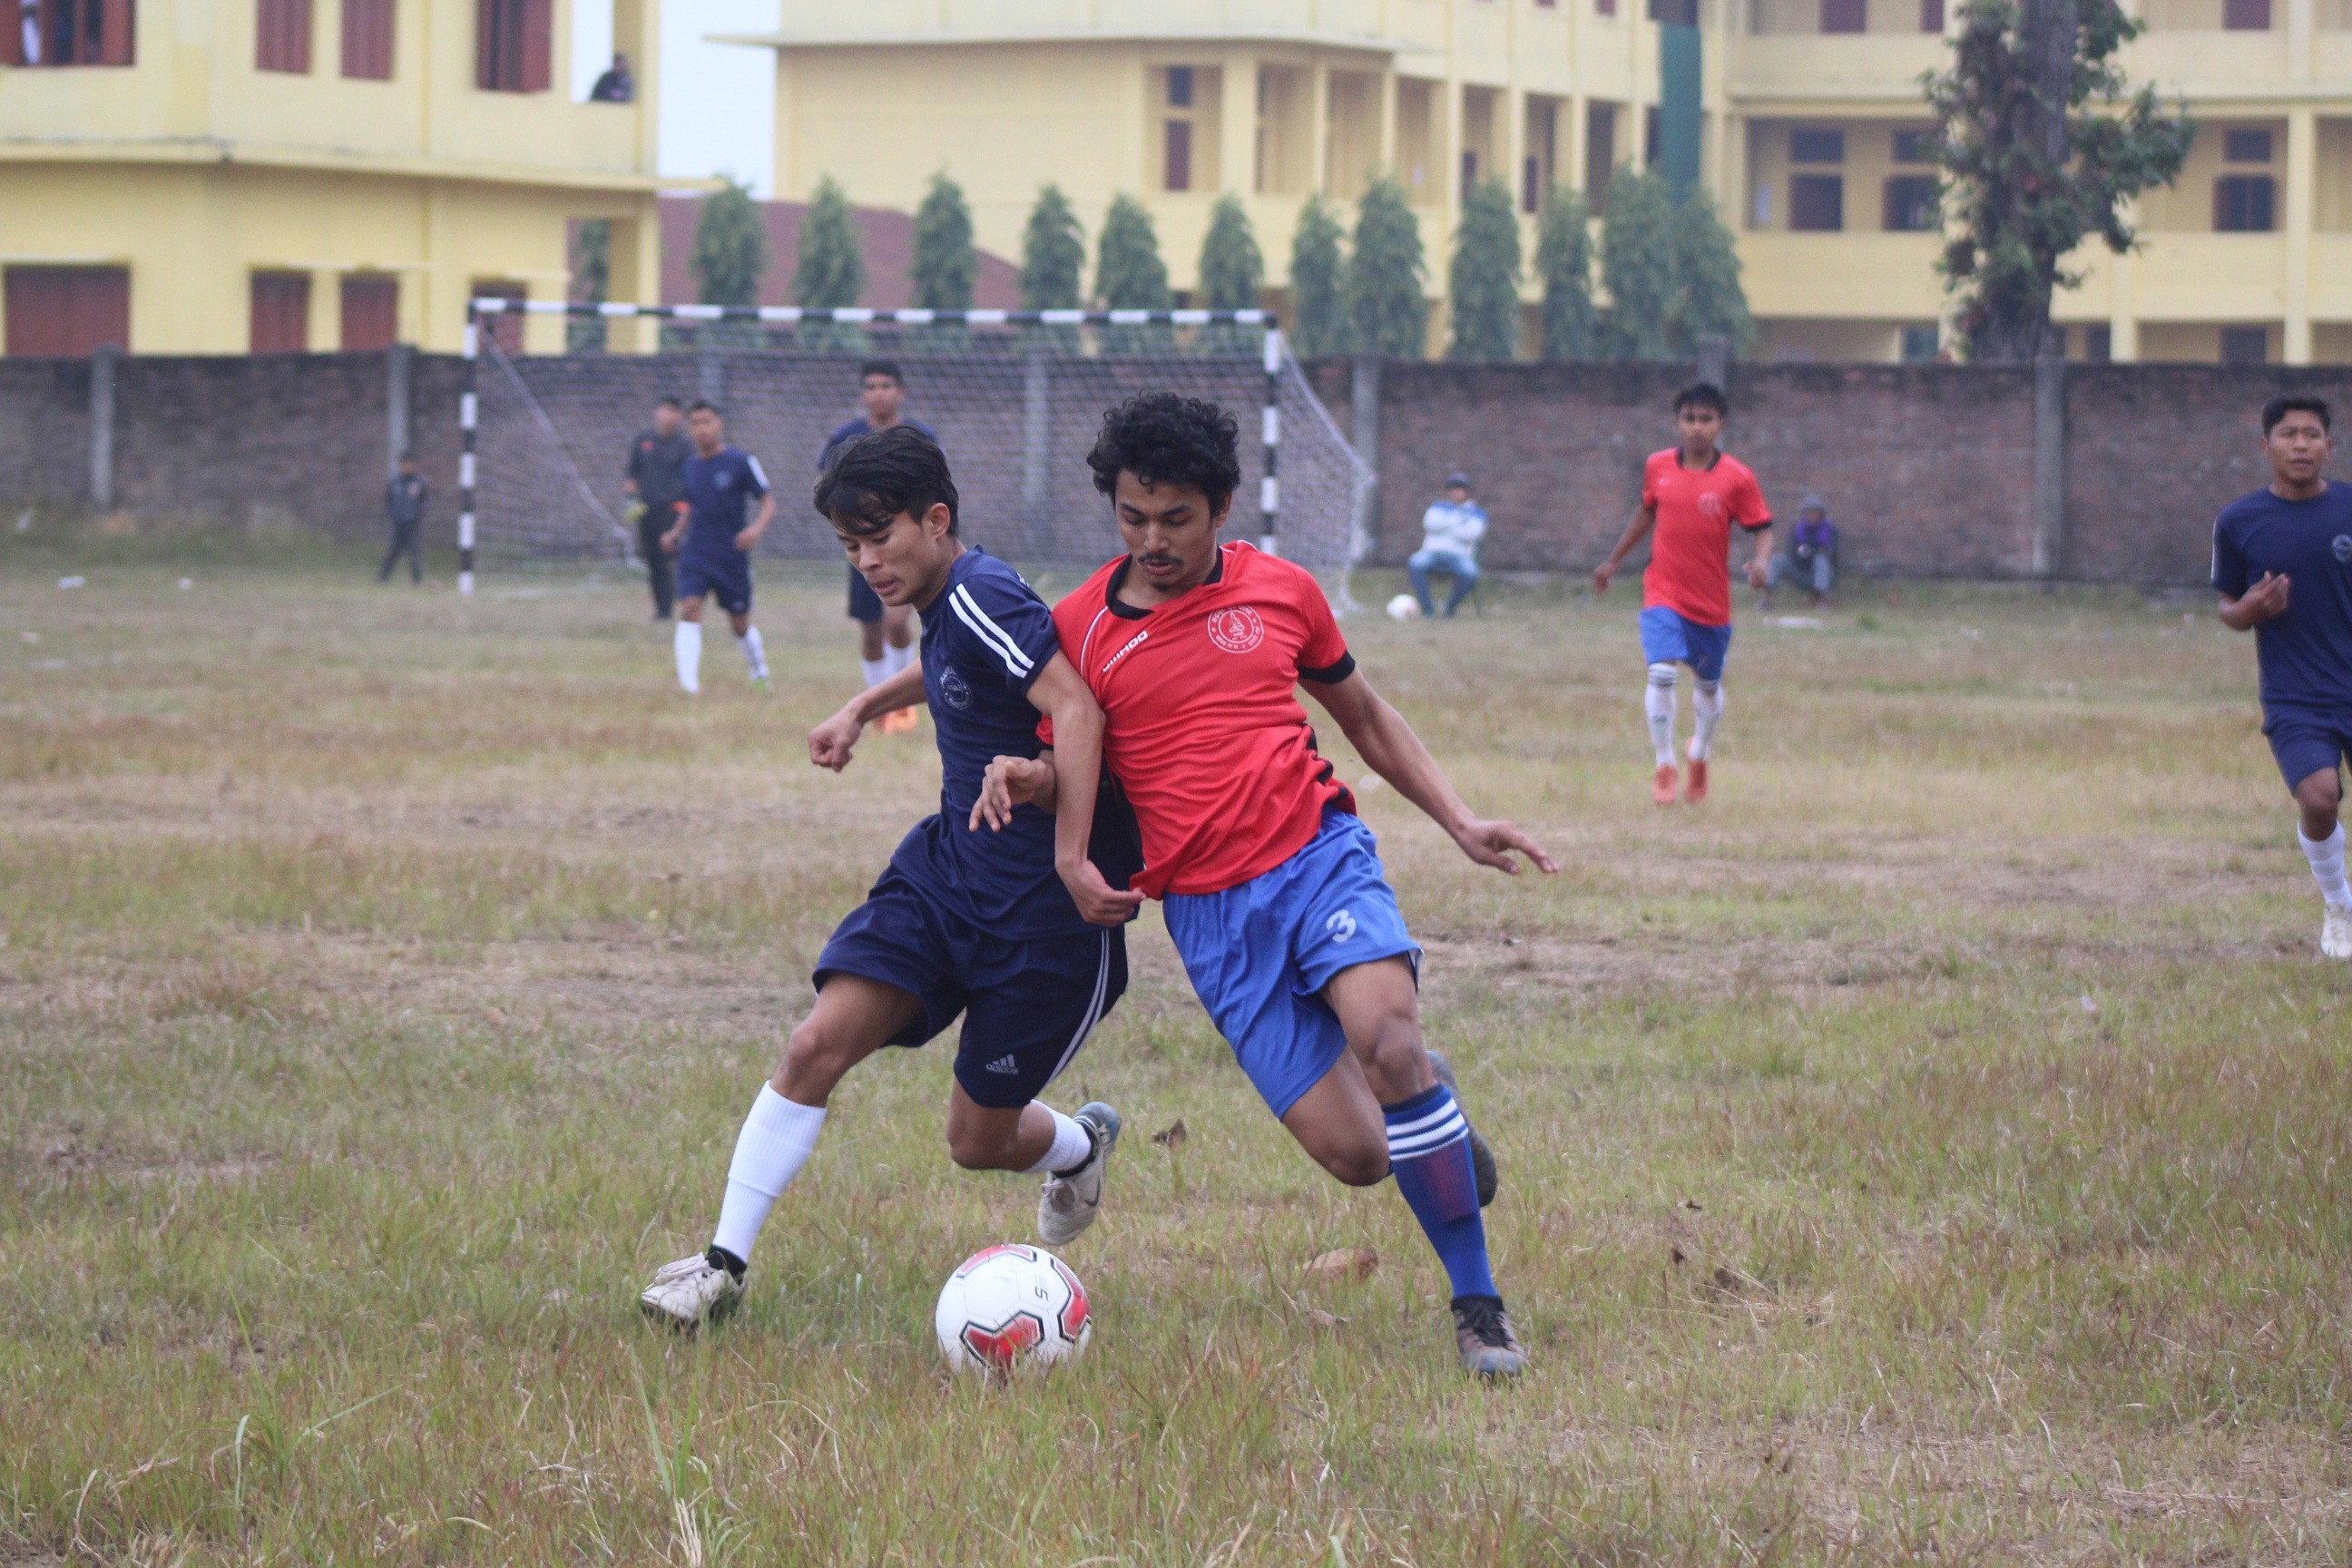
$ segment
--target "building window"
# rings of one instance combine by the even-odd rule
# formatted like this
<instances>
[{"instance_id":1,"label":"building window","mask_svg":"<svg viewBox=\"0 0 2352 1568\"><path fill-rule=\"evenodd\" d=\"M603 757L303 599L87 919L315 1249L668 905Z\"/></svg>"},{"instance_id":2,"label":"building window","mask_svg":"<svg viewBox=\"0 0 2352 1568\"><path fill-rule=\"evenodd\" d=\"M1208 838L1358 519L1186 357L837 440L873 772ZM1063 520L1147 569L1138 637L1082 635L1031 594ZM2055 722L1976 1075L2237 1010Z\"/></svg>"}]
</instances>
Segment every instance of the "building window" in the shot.
<instances>
[{"instance_id":1,"label":"building window","mask_svg":"<svg viewBox=\"0 0 2352 1568\"><path fill-rule=\"evenodd\" d=\"M1811 164L1843 163L1844 157L1844 132L1836 129L1800 128L1790 132L1790 155L1791 163Z\"/></svg>"},{"instance_id":2,"label":"building window","mask_svg":"<svg viewBox=\"0 0 2352 1568\"><path fill-rule=\"evenodd\" d=\"M2273 24L2271 0L2224 0L2224 27L2229 30L2268 31Z\"/></svg>"},{"instance_id":3,"label":"building window","mask_svg":"<svg viewBox=\"0 0 2352 1568\"><path fill-rule=\"evenodd\" d=\"M1544 194L1543 161L1534 154L1523 157L1521 205L1523 211L1531 214L1540 211Z\"/></svg>"},{"instance_id":4,"label":"building window","mask_svg":"<svg viewBox=\"0 0 2352 1568\"><path fill-rule=\"evenodd\" d=\"M1936 323L1920 324L1906 324L1900 328L1899 349L1901 360L1906 363L1935 363L1940 352L1939 329Z\"/></svg>"},{"instance_id":5,"label":"building window","mask_svg":"<svg viewBox=\"0 0 2352 1568\"><path fill-rule=\"evenodd\" d=\"M1616 161L1615 149L1616 108L1611 104L1592 100L1587 104L1586 123L1585 194L1590 213L1597 216L1605 214L1608 191Z\"/></svg>"},{"instance_id":6,"label":"building window","mask_svg":"<svg viewBox=\"0 0 2352 1568\"><path fill-rule=\"evenodd\" d=\"M1946 29L1946 12L1945 0L1919 0L1919 29L1922 33L1941 34Z\"/></svg>"},{"instance_id":7,"label":"building window","mask_svg":"<svg viewBox=\"0 0 2352 1568\"><path fill-rule=\"evenodd\" d=\"M135 0L0 0L0 13L13 13L13 23L0 27L0 64L22 67L128 66L135 62Z\"/></svg>"},{"instance_id":8,"label":"building window","mask_svg":"<svg viewBox=\"0 0 2352 1568\"><path fill-rule=\"evenodd\" d=\"M381 351L392 347L397 342L399 286L396 277L350 275L340 280L340 345L344 352Z\"/></svg>"},{"instance_id":9,"label":"building window","mask_svg":"<svg viewBox=\"0 0 2352 1568\"><path fill-rule=\"evenodd\" d=\"M1171 119L1164 122L1163 188L1173 193L1192 189L1192 125L1188 121Z\"/></svg>"},{"instance_id":10,"label":"building window","mask_svg":"<svg viewBox=\"0 0 2352 1568\"><path fill-rule=\"evenodd\" d=\"M2105 363L2113 361L2112 327L2106 324L2092 324L2084 329L2083 357L2088 362Z\"/></svg>"},{"instance_id":11,"label":"building window","mask_svg":"<svg viewBox=\"0 0 2352 1568\"><path fill-rule=\"evenodd\" d=\"M127 268L12 266L0 274L0 292L5 292L5 352L13 356L86 357L103 345L127 346L130 334L130 276Z\"/></svg>"},{"instance_id":12,"label":"building window","mask_svg":"<svg viewBox=\"0 0 2352 1568\"><path fill-rule=\"evenodd\" d=\"M308 274L294 272L255 272L250 279L249 347L253 353L298 353L307 351L310 281Z\"/></svg>"},{"instance_id":13,"label":"building window","mask_svg":"<svg viewBox=\"0 0 2352 1568\"><path fill-rule=\"evenodd\" d=\"M1479 175L1479 159L1476 151L1465 150L1461 153L1459 161L1460 177L1458 198L1465 204L1472 190L1477 183Z\"/></svg>"},{"instance_id":14,"label":"building window","mask_svg":"<svg viewBox=\"0 0 2352 1568\"><path fill-rule=\"evenodd\" d=\"M552 0L477 0L477 86L484 90L526 92L546 91L551 82Z\"/></svg>"},{"instance_id":15,"label":"building window","mask_svg":"<svg viewBox=\"0 0 2352 1568\"><path fill-rule=\"evenodd\" d=\"M2273 232L2275 226L2275 181L2269 175L2227 175L2215 180L2213 226L2216 232Z\"/></svg>"},{"instance_id":16,"label":"building window","mask_svg":"<svg viewBox=\"0 0 2352 1568\"><path fill-rule=\"evenodd\" d=\"M1867 0L1821 0L1820 19L1820 31L1824 34L1860 34L1867 31Z\"/></svg>"},{"instance_id":17,"label":"building window","mask_svg":"<svg viewBox=\"0 0 2352 1568\"><path fill-rule=\"evenodd\" d=\"M261 70L306 75L310 70L312 0L257 0L256 68Z\"/></svg>"},{"instance_id":18,"label":"building window","mask_svg":"<svg viewBox=\"0 0 2352 1568\"><path fill-rule=\"evenodd\" d=\"M1934 175L1901 174L1888 177L1884 184L1883 225L1885 230L1897 232L1927 232L1937 227L1937 181Z\"/></svg>"},{"instance_id":19,"label":"building window","mask_svg":"<svg viewBox=\"0 0 2352 1568\"><path fill-rule=\"evenodd\" d=\"M1933 164L1936 161L1935 132L1928 129L1901 129L1893 132L1891 140L1892 161L1900 164Z\"/></svg>"},{"instance_id":20,"label":"building window","mask_svg":"<svg viewBox=\"0 0 2352 1568\"><path fill-rule=\"evenodd\" d=\"M2269 362L2268 330L2261 325L2247 326L2223 326L2220 331L2221 361L2224 365L2261 365Z\"/></svg>"},{"instance_id":21,"label":"building window","mask_svg":"<svg viewBox=\"0 0 2352 1568\"><path fill-rule=\"evenodd\" d=\"M346 79L388 80L394 78L395 0L342 0L341 73Z\"/></svg>"},{"instance_id":22,"label":"building window","mask_svg":"<svg viewBox=\"0 0 2352 1568\"><path fill-rule=\"evenodd\" d=\"M1594 0L1594 9L1597 16L1607 17L1614 17L1617 14L1617 6L1616 0Z\"/></svg>"},{"instance_id":23,"label":"building window","mask_svg":"<svg viewBox=\"0 0 2352 1568\"><path fill-rule=\"evenodd\" d=\"M1807 232L1835 232L1843 229L1843 176L1832 174L1797 174L1790 177L1790 226L1793 230Z\"/></svg>"},{"instance_id":24,"label":"building window","mask_svg":"<svg viewBox=\"0 0 2352 1568\"><path fill-rule=\"evenodd\" d=\"M2232 129L2226 132L2224 137L2224 157L2226 162L2240 163L2269 163L2273 157L2273 136L2270 131L2263 129Z\"/></svg>"},{"instance_id":25,"label":"building window","mask_svg":"<svg viewBox=\"0 0 2352 1568\"><path fill-rule=\"evenodd\" d=\"M1194 69L1188 66L1173 66L1166 69L1166 106L1172 108L1192 108L1194 103Z\"/></svg>"}]
</instances>

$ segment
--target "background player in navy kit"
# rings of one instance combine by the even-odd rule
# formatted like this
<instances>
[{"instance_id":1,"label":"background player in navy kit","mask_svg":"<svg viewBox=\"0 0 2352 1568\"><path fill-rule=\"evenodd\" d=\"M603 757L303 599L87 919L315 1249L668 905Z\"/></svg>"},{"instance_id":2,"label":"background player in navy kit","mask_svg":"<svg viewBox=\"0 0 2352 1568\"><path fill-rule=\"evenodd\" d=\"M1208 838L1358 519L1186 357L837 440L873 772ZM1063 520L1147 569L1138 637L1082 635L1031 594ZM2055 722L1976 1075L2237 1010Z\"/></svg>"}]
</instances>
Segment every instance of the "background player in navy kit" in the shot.
<instances>
[{"instance_id":1,"label":"background player in navy kit","mask_svg":"<svg viewBox=\"0 0 2352 1568\"><path fill-rule=\"evenodd\" d=\"M1103 715L1060 648L1047 607L1009 566L963 544L956 532L957 493L940 447L921 432L901 426L856 442L818 484L816 497L858 570L885 603L918 606L923 622L921 664L865 692L810 734L812 761L836 770L847 764L862 727L879 713L929 698L942 764L941 809L907 835L866 900L837 927L815 964L816 999L740 1132L711 1247L662 1268L640 1299L649 1316L692 1328L731 1305L766 1215L813 1152L833 1088L853 1066L886 1045L919 1046L964 1015L946 1127L951 1155L961 1167L1045 1173L1037 1225L1049 1246L1071 1241L1095 1218L1121 1121L1109 1106L1093 1102L1069 1117L1035 1100L1075 1057L1127 984L1123 926L1142 899L1122 889L1141 863L1130 818L1098 795ZM978 808L983 775L997 756L1038 757L1040 712L1055 721L1055 812L1021 806L998 828L982 827Z\"/></svg>"},{"instance_id":2,"label":"background player in navy kit","mask_svg":"<svg viewBox=\"0 0 2352 1568\"><path fill-rule=\"evenodd\" d=\"M847 572L849 617L860 624L860 665L865 684L871 688L905 668L914 657L914 613L908 605L885 605L853 565ZM886 359L870 359L860 364L860 401L864 416L845 422L828 436L819 453L818 472L821 477L847 446L865 436L905 424L939 441L935 433L920 422L901 418L905 380L897 362ZM884 715L879 724L885 731L913 727L914 713L908 710Z\"/></svg>"},{"instance_id":3,"label":"background player in navy kit","mask_svg":"<svg viewBox=\"0 0 2352 1568\"><path fill-rule=\"evenodd\" d=\"M700 622L705 596L715 598L726 612L742 647L751 682L764 691L769 677L762 641L750 619L752 596L750 552L774 516L774 501L757 459L726 444L723 418L716 405L699 399L688 408L687 426L697 450L684 468L685 499L677 503L677 521L660 542L663 550L679 554L677 622L674 640L678 682L688 694L698 692L702 642ZM751 499L761 502L756 519L746 526L744 514Z\"/></svg>"},{"instance_id":4,"label":"background player in navy kit","mask_svg":"<svg viewBox=\"0 0 2352 1568\"><path fill-rule=\"evenodd\" d=\"M696 452L691 439L684 433L682 406L675 397L663 397L655 404L652 425L633 437L623 487L637 507L640 550L646 560L656 620L670 618L674 597L674 562L662 542L674 520L675 507L684 497L683 467Z\"/></svg>"},{"instance_id":5,"label":"background player in navy kit","mask_svg":"<svg viewBox=\"0 0 2352 1568\"><path fill-rule=\"evenodd\" d=\"M2273 474L2269 485L2230 504L2214 526L2212 586L2221 595L2220 618L2235 630L2256 629L2264 729L2281 773L2299 808L2298 843L2322 891L2325 909L2320 951L2329 959L2352 959L2352 886L2347 886L2345 837L2339 819L2342 759L2352 750L2352 486L2323 478L2331 445L2329 407L2316 396L2274 397L2263 410L2263 451Z\"/></svg>"}]
</instances>

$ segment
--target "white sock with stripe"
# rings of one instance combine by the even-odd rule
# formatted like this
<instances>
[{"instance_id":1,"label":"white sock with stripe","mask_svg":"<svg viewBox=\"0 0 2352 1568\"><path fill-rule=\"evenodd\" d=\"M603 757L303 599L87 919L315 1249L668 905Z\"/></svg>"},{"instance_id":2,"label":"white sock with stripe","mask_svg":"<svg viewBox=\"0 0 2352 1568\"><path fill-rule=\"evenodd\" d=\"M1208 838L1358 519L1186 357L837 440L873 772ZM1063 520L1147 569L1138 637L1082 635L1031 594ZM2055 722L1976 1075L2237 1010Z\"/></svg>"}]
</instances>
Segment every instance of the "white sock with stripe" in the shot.
<instances>
[{"instance_id":1,"label":"white sock with stripe","mask_svg":"<svg viewBox=\"0 0 2352 1568\"><path fill-rule=\"evenodd\" d=\"M787 1099L765 1083L739 1133L712 1245L746 1262L772 1206L811 1157L826 1114L825 1108L803 1106Z\"/></svg>"},{"instance_id":2,"label":"white sock with stripe","mask_svg":"<svg viewBox=\"0 0 2352 1568\"><path fill-rule=\"evenodd\" d=\"M769 671L764 657L764 646L760 631L755 626L748 628L740 643L751 679L757 680L768 679Z\"/></svg>"},{"instance_id":3,"label":"white sock with stripe","mask_svg":"<svg viewBox=\"0 0 2352 1568\"><path fill-rule=\"evenodd\" d=\"M1711 756L1712 738L1724 713L1724 700L1721 681L1695 679L1693 706L1695 720L1695 732L1690 747L1690 755L1693 761L1706 760Z\"/></svg>"},{"instance_id":4,"label":"white sock with stripe","mask_svg":"<svg viewBox=\"0 0 2352 1568\"><path fill-rule=\"evenodd\" d=\"M676 626L674 632L674 650L678 681L683 690L689 694L698 693L698 675L702 647L702 632L698 623L681 620Z\"/></svg>"},{"instance_id":5,"label":"white sock with stripe","mask_svg":"<svg viewBox=\"0 0 2352 1568\"><path fill-rule=\"evenodd\" d=\"M1083 1167L1094 1154L1094 1141L1085 1127L1070 1117L1041 1103L1041 1107L1054 1119L1055 1140L1043 1157L1024 1171L1028 1173L1072 1174Z\"/></svg>"},{"instance_id":6,"label":"white sock with stripe","mask_svg":"<svg viewBox=\"0 0 2352 1568\"><path fill-rule=\"evenodd\" d=\"M1654 663L1648 666L1644 700L1645 719L1653 740L1656 766L1675 765L1674 739L1677 668L1670 663Z\"/></svg>"},{"instance_id":7,"label":"white sock with stripe","mask_svg":"<svg viewBox=\"0 0 2352 1568\"><path fill-rule=\"evenodd\" d=\"M916 658L914 646L896 647L886 643L885 653L883 662L886 677L895 675L906 669Z\"/></svg>"},{"instance_id":8,"label":"white sock with stripe","mask_svg":"<svg viewBox=\"0 0 2352 1568\"><path fill-rule=\"evenodd\" d=\"M2313 840L2304 836L2299 826L2296 831L2297 842L2310 867L2328 906L2338 910L2352 909L2352 885L2347 885L2346 864L2347 834L2340 822L2332 835L2326 840Z\"/></svg>"}]
</instances>

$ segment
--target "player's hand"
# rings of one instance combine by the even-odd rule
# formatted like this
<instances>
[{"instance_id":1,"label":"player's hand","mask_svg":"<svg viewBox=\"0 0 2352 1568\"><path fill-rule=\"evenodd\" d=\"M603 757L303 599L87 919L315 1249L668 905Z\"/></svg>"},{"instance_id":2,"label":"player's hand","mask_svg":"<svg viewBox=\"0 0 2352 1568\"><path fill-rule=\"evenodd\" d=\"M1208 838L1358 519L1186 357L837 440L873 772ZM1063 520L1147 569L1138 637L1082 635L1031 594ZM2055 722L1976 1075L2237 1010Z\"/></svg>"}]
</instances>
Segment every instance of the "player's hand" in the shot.
<instances>
[{"instance_id":1,"label":"player's hand","mask_svg":"<svg viewBox=\"0 0 2352 1568\"><path fill-rule=\"evenodd\" d=\"M675 554L678 552L682 537L679 532L673 531L664 534L660 541L660 547L666 554Z\"/></svg>"},{"instance_id":2,"label":"player's hand","mask_svg":"<svg viewBox=\"0 0 2352 1568\"><path fill-rule=\"evenodd\" d=\"M999 831L1010 823L1014 806L1024 803L1047 807L1055 796L1056 776L1051 760L1000 755L990 763L984 773L980 795L970 816L968 827L976 831L984 825Z\"/></svg>"},{"instance_id":3,"label":"player's hand","mask_svg":"<svg viewBox=\"0 0 2352 1568\"><path fill-rule=\"evenodd\" d=\"M1080 859L1075 867L1066 868L1057 864L1057 869L1082 918L1097 926L1116 927L1135 920L1145 897L1139 891L1113 889L1091 860Z\"/></svg>"},{"instance_id":4,"label":"player's hand","mask_svg":"<svg viewBox=\"0 0 2352 1568\"><path fill-rule=\"evenodd\" d=\"M810 731L807 736L812 763L839 773L851 762L854 746L862 733L864 724L855 712L853 706L845 709Z\"/></svg>"},{"instance_id":5,"label":"player's hand","mask_svg":"<svg viewBox=\"0 0 2352 1568\"><path fill-rule=\"evenodd\" d=\"M1512 858L1512 851L1524 855L1538 869L1548 874L1558 872L1557 863L1523 832L1507 821L1470 819L1451 834L1459 847L1473 861L1516 875L1520 868Z\"/></svg>"},{"instance_id":6,"label":"player's hand","mask_svg":"<svg viewBox=\"0 0 2352 1568\"><path fill-rule=\"evenodd\" d=\"M760 536L758 529L747 527L735 537L734 547L738 550L748 553L756 543Z\"/></svg>"},{"instance_id":7,"label":"player's hand","mask_svg":"<svg viewBox=\"0 0 2352 1568\"><path fill-rule=\"evenodd\" d=\"M1592 583L1596 593L1604 594L1608 592L1618 568L1614 563L1605 562L1592 573Z\"/></svg>"},{"instance_id":8,"label":"player's hand","mask_svg":"<svg viewBox=\"0 0 2352 1568\"><path fill-rule=\"evenodd\" d=\"M1763 561L1751 559L1746 569L1747 581L1751 589L1759 593L1767 591L1769 584L1769 574L1767 564Z\"/></svg>"},{"instance_id":9,"label":"player's hand","mask_svg":"<svg viewBox=\"0 0 2352 1568\"><path fill-rule=\"evenodd\" d=\"M2287 611L2290 598L2291 580L2286 575L2272 573L2266 573L2237 603L2248 626L2258 625L2275 618Z\"/></svg>"}]
</instances>

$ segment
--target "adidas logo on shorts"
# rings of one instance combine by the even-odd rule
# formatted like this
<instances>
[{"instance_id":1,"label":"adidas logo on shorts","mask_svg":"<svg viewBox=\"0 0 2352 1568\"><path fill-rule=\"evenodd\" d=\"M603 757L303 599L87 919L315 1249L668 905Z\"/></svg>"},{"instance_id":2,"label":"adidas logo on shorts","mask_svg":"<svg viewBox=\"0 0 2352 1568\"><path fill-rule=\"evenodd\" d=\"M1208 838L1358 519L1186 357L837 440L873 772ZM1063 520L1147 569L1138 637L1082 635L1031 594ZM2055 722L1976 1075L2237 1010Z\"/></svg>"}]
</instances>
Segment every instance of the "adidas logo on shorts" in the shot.
<instances>
[{"instance_id":1,"label":"adidas logo on shorts","mask_svg":"<svg viewBox=\"0 0 2352 1568\"><path fill-rule=\"evenodd\" d=\"M1018 1072L1019 1067L1014 1056L1007 1055L985 1065L984 1070L992 1073L1011 1075Z\"/></svg>"}]
</instances>

